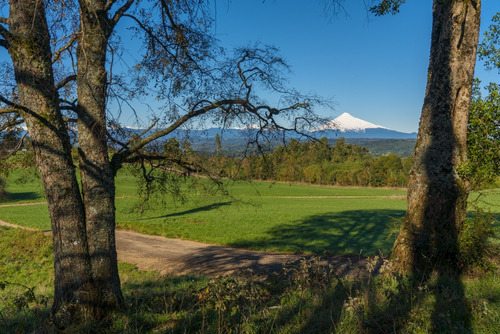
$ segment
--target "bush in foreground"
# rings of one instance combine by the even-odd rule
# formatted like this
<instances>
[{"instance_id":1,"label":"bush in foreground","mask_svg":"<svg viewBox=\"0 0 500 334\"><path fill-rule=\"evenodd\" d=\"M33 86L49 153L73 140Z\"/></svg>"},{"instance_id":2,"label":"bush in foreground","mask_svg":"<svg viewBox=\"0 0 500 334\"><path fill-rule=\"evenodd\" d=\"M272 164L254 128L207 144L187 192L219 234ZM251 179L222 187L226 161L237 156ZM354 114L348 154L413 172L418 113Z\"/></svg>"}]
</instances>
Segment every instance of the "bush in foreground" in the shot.
<instances>
[{"instance_id":1,"label":"bush in foreground","mask_svg":"<svg viewBox=\"0 0 500 334\"><path fill-rule=\"evenodd\" d=\"M5 195L5 179L0 176L0 201Z\"/></svg>"},{"instance_id":2,"label":"bush in foreground","mask_svg":"<svg viewBox=\"0 0 500 334\"><path fill-rule=\"evenodd\" d=\"M477 211L472 217L466 219L459 233L458 238L459 260L464 270L472 271L477 270L482 271L495 270L495 264L489 259L495 256L498 251L491 241L496 234L496 230L494 225L495 221L493 215L481 211Z\"/></svg>"}]
</instances>

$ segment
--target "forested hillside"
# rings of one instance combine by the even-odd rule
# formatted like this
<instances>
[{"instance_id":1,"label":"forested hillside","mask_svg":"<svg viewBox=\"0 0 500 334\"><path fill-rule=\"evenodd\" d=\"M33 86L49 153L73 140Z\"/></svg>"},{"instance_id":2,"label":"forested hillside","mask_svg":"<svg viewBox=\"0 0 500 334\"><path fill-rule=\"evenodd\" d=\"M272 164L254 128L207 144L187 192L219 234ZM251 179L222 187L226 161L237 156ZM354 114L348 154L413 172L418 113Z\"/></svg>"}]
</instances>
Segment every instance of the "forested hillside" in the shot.
<instances>
[{"instance_id":1,"label":"forested hillside","mask_svg":"<svg viewBox=\"0 0 500 334\"><path fill-rule=\"evenodd\" d=\"M413 155L416 139L385 139L363 138L345 138L345 143L353 144L366 147L372 156L379 156L393 154L402 158L408 157ZM249 151L248 142L238 139L221 137L221 148L226 156L233 157L241 157L243 153ZM204 155L210 155L217 150L216 144L214 144L214 138L204 140L199 138L191 141L191 146L194 150L199 152ZM274 142L270 142L268 146L274 149L280 145L283 141L278 141ZM344 137L338 137L336 138L328 138L328 143L333 146L337 140Z\"/></svg>"},{"instance_id":2,"label":"forested hillside","mask_svg":"<svg viewBox=\"0 0 500 334\"><path fill-rule=\"evenodd\" d=\"M406 185L412 158L401 158L393 154L377 157L373 157L365 147L347 143L343 137L339 139L331 147L325 137L318 141L302 142L292 139L286 147L281 145L269 154L251 154L244 158L230 158L221 154L217 157L205 158L217 167L220 176L241 179L252 179L299 182L317 184L347 186L402 187Z\"/></svg>"}]
</instances>

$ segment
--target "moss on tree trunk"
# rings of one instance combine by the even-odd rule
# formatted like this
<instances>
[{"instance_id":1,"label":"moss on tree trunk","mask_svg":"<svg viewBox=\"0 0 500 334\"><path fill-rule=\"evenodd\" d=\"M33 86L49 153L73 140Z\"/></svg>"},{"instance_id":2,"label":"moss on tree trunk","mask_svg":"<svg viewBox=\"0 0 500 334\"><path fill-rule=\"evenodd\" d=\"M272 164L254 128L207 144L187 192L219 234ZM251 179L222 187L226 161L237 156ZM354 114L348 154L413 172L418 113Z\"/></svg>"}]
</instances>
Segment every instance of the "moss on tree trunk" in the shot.
<instances>
[{"instance_id":1,"label":"moss on tree trunk","mask_svg":"<svg viewBox=\"0 0 500 334\"><path fill-rule=\"evenodd\" d=\"M105 67L108 41L112 28L102 1L86 0L80 2L80 32L78 40L77 56L78 110L78 131L79 155L83 197L87 227L87 232L93 280L98 283L98 294L96 302L104 308L102 312L107 308L113 308L123 305L123 299L121 291L117 265L117 258L115 242L115 192L114 175L109 162L107 144L106 115L107 81L107 75Z\"/></svg>"},{"instance_id":2,"label":"moss on tree trunk","mask_svg":"<svg viewBox=\"0 0 500 334\"><path fill-rule=\"evenodd\" d=\"M63 308L74 311L73 314L85 312L91 303L90 297L93 289L87 245L84 210L77 182L74 165L72 161L70 142L62 116L59 109L59 97L55 87L52 69L52 56L50 48L50 38L43 4L29 0L10 1L10 21L9 52L13 62L20 103L24 108L21 112L27 126L33 147L37 166L43 182L51 220L53 236L53 246L55 273L54 313Z\"/></svg>"},{"instance_id":3,"label":"moss on tree trunk","mask_svg":"<svg viewBox=\"0 0 500 334\"><path fill-rule=\"evenodd\" d=\"M430 60L426 93L420 121L413 165L410 174L408 188L408 206L401 230L393 247L391 258L398 271L404 273L429 272L435 269L457 270L457 240L458 232L465 218L469 185L460 175L458 171L460 165L466 161L466 138L468 117L479 33L481 2L472 0L450 1L435 0L433 7L433 23Z\"/></svg>"}]
</instances>

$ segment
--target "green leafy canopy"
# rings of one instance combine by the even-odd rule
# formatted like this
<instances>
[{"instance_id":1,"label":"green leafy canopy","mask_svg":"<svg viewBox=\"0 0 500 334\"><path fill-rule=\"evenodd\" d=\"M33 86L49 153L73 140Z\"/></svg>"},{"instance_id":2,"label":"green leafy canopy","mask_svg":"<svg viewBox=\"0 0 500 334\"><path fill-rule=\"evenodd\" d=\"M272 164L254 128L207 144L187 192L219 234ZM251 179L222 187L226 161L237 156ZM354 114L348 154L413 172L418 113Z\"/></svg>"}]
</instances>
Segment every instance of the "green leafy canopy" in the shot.
<instances>
[{"instance_id":1,"label":"green leafy canopy","mask_svg":"<svg viewBox=\"0 0 500 334\"><path fill-rule=\"evenodd\" d=\"M406 0L382 0L380 3L370 8L370 12L371 12L377 16L381 16L383 15L390 14L394 15L398 13L399 13L399 9L402 4L406 3Z\"/></svg>"},{"instance_id":2,"label":"green leafy canopy","mask_svg":"<svg viewBox=\"0 0 500 334\"><path fill-rule=\"evenodd\" d=\"M492 23L488 29L484 34L483 41L480 43L478 52L481 59L485 61L485 65L487 69L492 70L495 68L499 70L500 74L500 11L492 19Z\"/></svg>"},{"instance_id":3,"label":"green leafy canopy","mask_svg":"<svg viewBox=\"0 0 500 334\"><path fill-rule=\"evenodd\" d=\"M474 188L479 188L491 183L500 175L500 94L498 84L490 83L486 88L487 96L483 97L480 87L480 81L476 80L474 86L469 118L467 145L469 162L467 168L468 173Z\"/></svg>"}]
</instances>

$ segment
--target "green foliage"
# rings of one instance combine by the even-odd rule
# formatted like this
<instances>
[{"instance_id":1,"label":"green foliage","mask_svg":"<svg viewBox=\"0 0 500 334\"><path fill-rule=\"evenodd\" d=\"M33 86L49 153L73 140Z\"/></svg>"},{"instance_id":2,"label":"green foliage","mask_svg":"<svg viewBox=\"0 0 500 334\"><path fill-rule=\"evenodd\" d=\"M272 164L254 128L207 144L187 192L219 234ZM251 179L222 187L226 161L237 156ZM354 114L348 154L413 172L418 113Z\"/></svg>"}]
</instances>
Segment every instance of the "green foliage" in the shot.
<instances>
[{"instance_id":1,"label":"green foliage","mask_svg":"<svg viewBox=\"0 0 500 334\"><path fill-rule=\"evenodd\" d=\"M481 210L479 210L474 213L472 217L466 219L460 229L457 242L458 244L459 260L464 270L473 270L477 268L485 270L493 270L495 267L489 260L493 254L494 248L493 250L492 239L496 233L494 215L485 213Z\"/></svg>"},{"instance_id":2,"label":"green foliage","mask_svg":"<svg viewBox=\"0 0 500 334\"><path fill-rule=\"evenodd\" d=\"M0 132L0 151L2 154L13 151L16 147L20 144L19 141L21 137L21 132L18 128L14 127L10 128L8 128L1 131ZM5 119L0 119L0 120L5 121Z\"/></svg>"},{"instance_id":3,"label":"green foliage","mask_svg":"<svg viewBox=\"0 0 500 334\"><path fill-rule=\"evenodd\" d=\"M467 145L469 162L467 164L465 173L471 182L474 189L484 188L495 181L500 174L500 94L498 85L492 83L486 87L488 94L487 98L482 96L479 86L480 82L476 81L474 87L473 95L471 103L468 130Z\"/></svg>"},{"instance_id":4,"label":"green foliage","mask_svg":"<svg viewBox=\"0 0 500 334\"><path fill-rule=\"evenodd\" d=\"M22 136L20 130L16 128L12 128L6 130L0 131L0 174L7 175L11 169L24 169L34 167L35 163L33 152L30 148L29 139Z\"/></svg>"},{"instance_id":5,"label":"green foliage","mask_svg":"<svg viewBox=\"0 0 500 334\"><path fill-rule=\"evenodd\" d=\"M232 158L241 158L250 154L257 154L262 151L268 153L284 143L280 140L274 141L270 140L265 147L260 150L254 145L250 144L243 140L221 140L221 146L219 152L217 147L216 139L207 137L208 138L198 138L191 143L193 150L202 156L209 157L217 156L217 154ZM383 155L394 154L402 158L408 157L413 155L416 139L377 139L355 138L345 138L346 143L353 144L366 147L372 156L378 157ZM338 139L328 138L328 143L333 146Z\"/></svg>"},{"instance_id":6,"label":"green foliage","mask_svg":"<svg viewBox=\"0 0 500 334\"><path fill-rule=\"evenodd\" d=\"M214 157L209 160L220 168L219 174L224 177L237 178L248 180L268 180L317 184L347 186L402 187L406 185L411 163L407 163L411 158L402 159L394 154L373 158L365 147L346 143L345 138L339 138L331 147L325 137L318 141L302 142L292 139L287 146L279 146L270 154L252 155L242 159L223 157Z\"/></svg>"},{"instance_id":7,"label":"green foliage","mask_svg":"<svg viewBox=\"0 0 500 334\"><path fill-rule=\"evenodd\" d=\"M372 156L377 157L385 155L393 154L402 158L405 158L413 156L416 140L417 139L371 139L351 138L346 140L346 142L360 146L366 147Z\"/></svg>"},{"instance_id":8,"label":"green foliage","mask_svg":"<svg viewBox=\"0 0 500 334\"><path fill-rule=\"evenodd\" d=\"M379 4L374 6L370 8L370 11L377 16L379 16L389 14L395 15L395 14L399 13L399 10L400 6L406 2L406 0L381 0Z\"/></svg>"},{"instance_id":9,"label":"green foliage","mask_svg":"<svg viewBox=\"0 0 500 334\"><path fill-rule=\"evenodd\" d=\"M5 196L5 180L0 174L0 200L2 200Z\"/></svg>"},{"instance_id":10,"label":"green foliage","mask_svg":"<svg viewBox=\"0 0 500 334\"><path fill-rule=\"evenodd\" d=\"M383 275L375 277L369 280L351 294L344 303L344 312L340 325L336 328L342 328L342 332L379 333L494 333L498 324L497 320L487 320L489 315L495 317L498 313L495 297L491 297L490 293L478 294L472 293L470 286L478 283L469 279L463 280L448 276L435 274L423 281L393 274L389 263L384 263L380 269ZM484 283L492 288L490 279L484 279ZM498 292L497 283L493 283L493 288ZM498 275L492 275L491 279L498 278Z\"/></svg>"},{"instance_id":11,"label":"green foliage","mask_svg":"<svg viewBox=\"0 0 500 334\"><path fill-rule=\"evenodd\" d=\"M393 274L390 263L377 257L369 259L359 275L344 278L336 273L344 269L326 265L319 257L285 265L282 270L266 277L250 274L213 279L197 275L177 276L163 276L156 272L140 271L130 264L120 263L119 268L126 308L111 314L107 321L88 320L84 323L74 323L62 331L68 333L184 333L188 332L223 333L235 332L242 333L434 333L496 333L500 324L500 278L497 270L487 274L466 276L460 279L435 274L427 280L416 282L408 277ZM53 266L50 237L41 233L0 227L0 333L60 332L50 320L48 301L53 293Z\"/></svg>"},{"instance_id":12,"label":"green foliage","mask_svg":"<svg viewBox=\"0 0 500 334\"><path fill-rule=\"evenodd\" d=\"M124 284L124 294L129 307L127 311L113 315L111 327L95 326L96 330L113 332L220 333L446 333L494 333L498 327L498 313L500 304L496 295L499 291L498 275L493 274L480 278L468 278L466 283L447 276L434 277L425 282L414 282L406 277L388 275L348 278L335 275L328 266L322 265L315 259L285 266L283 271L266 278L251 275L216 278L209 281L195 277L171 277L142 280Z\"/></svg>"},{"instance_id":13,"label":"green foliage","mask_svg":"<svg viewBox=\"0 0 500 334\"><path fill-rule=\"evenodd\" d=\"M485 98L481 95L480 80L475 80L474 89L471 104L468 131L468 151L469 163L466 167L465 174L471 179L473 187L478 188L485 187L495 182L500 175L500 94L498 84L492 83L485 87L488 94ZM498 69L500 72L500 11L492 19L492 23L488 29L484 34L484 38L480 44L478 52L481 59L485 61L485 65L488 70Z\"/></svg>"},{"instance_id":14,"label":"green foliage","mask_svg":"<svg viewBox=\"0 0 500 334\"><path fill-rule=\"evenodd\" d=\"M486 67L490 70L496 68L500 71L500 11L492 19L492 23L489 28L484 34L483 41L480 43L478 52L480 56L485 62Z\"/></svg>"},{"instance_id":15,"label":"green foliage","mask_svg":"<svg viewBox=\"0 0 500 334\"><path fill-rule=\"evenodd\" d=\"M0 249L0 276L3 280L24 285L38 284L44 281L51 276L52 267L51 262L46 259L51 257L52 253L51 237L44 234L21 230L18 231L0 227L0 242L2 246Z\"/></svg>"}]
</instances>

